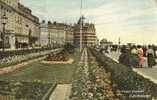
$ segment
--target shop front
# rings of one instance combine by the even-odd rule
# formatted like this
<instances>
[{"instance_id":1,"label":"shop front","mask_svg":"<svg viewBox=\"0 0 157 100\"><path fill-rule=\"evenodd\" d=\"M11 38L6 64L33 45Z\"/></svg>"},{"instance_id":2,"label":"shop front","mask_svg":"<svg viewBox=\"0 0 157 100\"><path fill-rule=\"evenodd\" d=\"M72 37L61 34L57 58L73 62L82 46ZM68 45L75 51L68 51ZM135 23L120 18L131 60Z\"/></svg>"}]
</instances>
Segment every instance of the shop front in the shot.
<instances>
[{"instance_id":1,"label":"shop front","mask_svg":"<svg viewBox=\"0 0 157 100\"><path fill-rule=\"evenodd\" d=\"M28 37L24 36L16 36L15 41L16 48L28 48L29 46L29 41Z\"/></svg>"}]
</instances>

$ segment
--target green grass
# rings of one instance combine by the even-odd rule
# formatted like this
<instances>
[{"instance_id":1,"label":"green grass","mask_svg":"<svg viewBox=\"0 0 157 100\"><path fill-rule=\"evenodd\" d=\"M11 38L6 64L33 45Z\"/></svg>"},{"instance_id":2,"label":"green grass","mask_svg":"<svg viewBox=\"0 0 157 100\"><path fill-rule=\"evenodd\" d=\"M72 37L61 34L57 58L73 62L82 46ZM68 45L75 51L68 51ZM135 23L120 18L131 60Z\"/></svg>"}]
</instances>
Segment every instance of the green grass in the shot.
<instances>
[{"instance_id":1,"label":"green grass","mask_svg":"<svg viewBox=\"0 0 157 100\"><path fill-rule=\"evenodd\" d=\"M46 82L51 82L53 83L54 81L58 83L71 83L73 76L74 73L77 67L79 59L80 59L80 54L77 52L76 54L72 56L75 60L76 61L72 64L62 65L64 64L42 64L39 62L28 65L21 69L15 71L11 73L3 75L0 76L0 80L9 80L22 81L20 80L29 81L40 80Z\"/></svg>"}]
</instances>

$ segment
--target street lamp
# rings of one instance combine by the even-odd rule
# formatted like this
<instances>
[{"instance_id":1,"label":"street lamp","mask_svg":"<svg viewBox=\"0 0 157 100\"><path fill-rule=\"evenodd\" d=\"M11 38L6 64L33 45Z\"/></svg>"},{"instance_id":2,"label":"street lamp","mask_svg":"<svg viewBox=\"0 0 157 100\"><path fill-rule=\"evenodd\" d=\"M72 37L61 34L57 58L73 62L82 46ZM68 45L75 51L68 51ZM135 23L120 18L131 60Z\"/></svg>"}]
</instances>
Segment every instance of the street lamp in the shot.
<instances>
[{"instance_id":1,"label":"street lamp","mask_svg":"<svg viewBox=\"0 0 157 100\"><path fill-rule=\"evenodd\" d=\"M6 15L6 13L4 13L4 15L0 18L2 19L3 31L1 35L2 43L2 49L4 53L5 47L5 31L6 31L5 27L7 23L7 19L8 19Z\"/></svg>"}]
</instances>

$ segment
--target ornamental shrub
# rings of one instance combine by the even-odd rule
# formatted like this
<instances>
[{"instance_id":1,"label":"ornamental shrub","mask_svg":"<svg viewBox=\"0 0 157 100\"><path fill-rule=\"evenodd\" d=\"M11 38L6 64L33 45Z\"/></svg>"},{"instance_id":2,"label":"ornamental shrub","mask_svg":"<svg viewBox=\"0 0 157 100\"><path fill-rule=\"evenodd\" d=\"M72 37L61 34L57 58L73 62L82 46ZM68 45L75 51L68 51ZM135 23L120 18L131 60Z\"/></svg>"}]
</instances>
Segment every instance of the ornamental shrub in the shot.
<instances>
[{"instance_id":1,"label":"ornamental shrub","mask_svg":"<svg viewBox=\"0 0 157 100\"><path fill-rule=\"evenodd\" d=\"M90 48L91 51L96 58L99 64L101 65L105 65L105 67L104 67L107 71L111 72L111 76L112 80L113 83L117 84L117 88L122 91L143 91L142 95L151 95L153 97L157 97L157 84L154 83L140 75L133 71L132 68L126 66L118 63L107 57L94 49ZM126 96L129 96L130 94L131 93L126 93Z\"/></svg>"}]
</instances>

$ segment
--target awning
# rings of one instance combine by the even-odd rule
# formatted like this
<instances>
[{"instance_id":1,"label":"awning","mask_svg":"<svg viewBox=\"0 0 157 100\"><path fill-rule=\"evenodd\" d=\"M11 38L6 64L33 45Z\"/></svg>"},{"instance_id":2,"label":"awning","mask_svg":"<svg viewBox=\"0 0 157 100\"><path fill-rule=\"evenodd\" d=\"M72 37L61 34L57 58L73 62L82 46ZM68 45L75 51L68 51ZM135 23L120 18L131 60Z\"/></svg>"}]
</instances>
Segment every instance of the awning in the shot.
<instances>
[{"instance_id":1,"label":"awning","mask_svg":"<svg viewBox=\"0 0 157 100\"><path fill-rule=\"evenodd\" d=\"M29 41L28 37L17 37L17 41L20 43L29 43Z\"/></svg>"}]
</instances>

